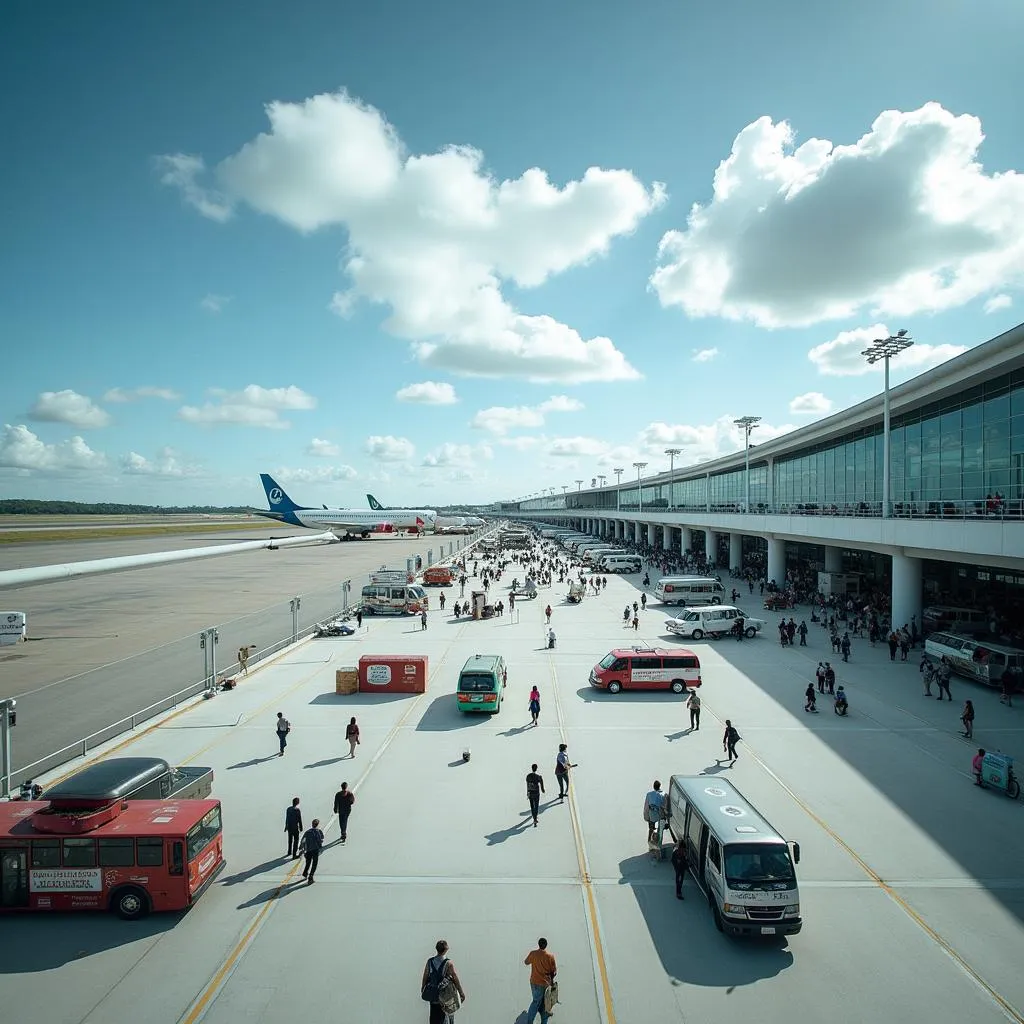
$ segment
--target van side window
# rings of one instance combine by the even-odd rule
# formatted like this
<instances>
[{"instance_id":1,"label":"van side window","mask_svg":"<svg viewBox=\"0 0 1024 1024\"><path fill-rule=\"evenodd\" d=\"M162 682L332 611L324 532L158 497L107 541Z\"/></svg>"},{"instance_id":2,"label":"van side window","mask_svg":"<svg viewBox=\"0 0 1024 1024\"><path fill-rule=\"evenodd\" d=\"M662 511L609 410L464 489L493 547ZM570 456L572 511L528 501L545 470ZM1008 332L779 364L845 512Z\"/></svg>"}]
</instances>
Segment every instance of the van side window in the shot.
<instances>
[{"instance_id":1,"label":"van side window","mask_svg":"<svg viewBox=\"0 0 1024 1024\"><path fill-rule=\"evenodd\" d=\"M708 859L714 866L717 872L721 873L721 852L719 843L715 837L711 836L709 839L708 850Z\"/></svg>"},{"instance_id":2,"label":"van side window","mask_svg":"<svg viewBox=\"0 0 1024 1024\"><path fill-rule=\"evenodd\" d=\"M686 826L686 837L688 842L694 850L698 850L700 845L700 832L702 825L702 821L691 807L688 811Z\"/></svg>"},{"instance_id":3,"label":"van side window","mask_svg":"<svg viewBox=\"0 0 1024 1024\"><path fill-rule=\"evenodd\" d=\"M661 668L661 657L634 657L632 660L632 671L643 670L657 670Z\"/></svg>"}]
</instances>

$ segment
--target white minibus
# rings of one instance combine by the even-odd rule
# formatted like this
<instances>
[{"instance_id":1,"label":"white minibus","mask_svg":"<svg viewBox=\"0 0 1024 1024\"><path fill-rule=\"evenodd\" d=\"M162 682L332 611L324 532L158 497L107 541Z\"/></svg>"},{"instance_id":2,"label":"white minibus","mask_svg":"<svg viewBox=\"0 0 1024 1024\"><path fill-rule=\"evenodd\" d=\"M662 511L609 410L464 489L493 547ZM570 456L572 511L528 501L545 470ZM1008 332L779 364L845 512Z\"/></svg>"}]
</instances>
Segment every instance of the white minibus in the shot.
<instances>
[{"instance_id":1,"label":"white minibus","mask_svg":"<svg viewBox=\"0 0 1024 1024\"><path fill-rule=\"evenodd\" d=\"M609 553L604 553L597 566L601 571L617 573L637 573L641 571L642 561L639 556L620 551Z\"/></svg>"},{"instance_id":2,"label":"white minibus","mask_svg":"<svg viewBox=\"0 0 1024 1024\"><path fill-rule=\"evenodd\" d=\"M725 589L721 582L713 578L689 576L691 577L671 577L659 579L654 592L657 599L666 605L695 603L701 605L721 603Z\"/></svg>"}]
</instances>

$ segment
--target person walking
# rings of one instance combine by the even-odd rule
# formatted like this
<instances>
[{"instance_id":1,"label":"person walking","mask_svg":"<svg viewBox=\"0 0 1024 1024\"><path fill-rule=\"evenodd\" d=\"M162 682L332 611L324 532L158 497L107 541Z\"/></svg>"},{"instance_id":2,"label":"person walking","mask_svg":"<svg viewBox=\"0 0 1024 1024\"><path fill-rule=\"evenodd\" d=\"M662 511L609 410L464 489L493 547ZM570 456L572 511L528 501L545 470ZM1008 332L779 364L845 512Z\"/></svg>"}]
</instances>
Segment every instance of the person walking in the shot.
<instances>
[{"instance_id":1,"label":"person walking","mask_svg":"<svg viewBox=\"0 0 1024 1024\"><path fill-rule=\"evenodd\" d=\"M935 677L938 686L939 692L937 699L942 701L944 692L949 701L952 701L949 684L950 678L950 668L944 657L941 664L937 669Z\"/></svg>"},{"instance_id":2,"label":"person walking","mask_svg":"<svg viewBox=\"0 0 1024 1024\"><path fill-rule=\"evenodd\" d=\"M644 818L648 827L647 841L649 845L654 839L656 831L660 831L659 827L661 822L664 805L664 795L661 791L661 784L659 780L655 780L651 790L646 794L644 802Z\"/></svg>"},{"instance_id":3,"label":"person walking","mask_svg":"<svg viewBox=\"0 0 1024 1024\"><path fill-rule=\"evenodd\" d=\"M931 689L931 685L933 677L933 670L931 662L926 653L922 655L919 667L919 671L922 677L923 689L923 696L932 697Z\"/></svg>"},{"instance_id":4,"label":"person walking","mask_svg":"<svg viewBox=\"0 0 1024 1024\"><path fill-rule=\"evenodd\" d=\"M300 838L303 826L300 806L300 799L297 795L286 809L286 813L284 829L288 837L288 845L287 856L293 859L298 859Z\"/></svg>"},{"instance_id":5,"label":"person walking","mask_svg":"<svg viewBox=\"0 0 1024 1024\"><path fill-rule=\"evenodd\" d=\"M647 597L646 593L642 593L640 600L641 608L646 611Z\"/></svg>"},{"instance_id":6,"label":"person walking","mask_svg":"<svg viewBox=\"0 0 1024 1024\"><path fill-rule=\"evenodd\" d=\"M360 743L360 731L354 715L346 727L345 738L349 744L350 751L349 755L350 759L354 759L356 755L356 748Z\"/></svg>"},{"instance_id":7,"label":"person walking","mask_svg":"<svg viewBox=\"0 0 1024 1024\"><path fill-rule=\"evenodd\" d=\"M688 864L685 840L680 839L677 843L673 850L671 861L675 875L675 882L676 898L680 900L684 899L682 890Z\"/></svg>"},{"instance_id":8,"label":"person walking","mask_svg":"<svg viewBox=\"0 0 1024 1024\"><path fill-rule=\"evenodd\" d=\"M430 1004L429 1024L452 1024L454 1017L445 1008L440 1001L440 989L443 981L448 978L454 986L459 998L460 1003L465 1003L467 997L457 973L454 963L447 957L449 946L442 938L435 943L436 955L427 959L421 978L421 998Z\"/></svg>"},{"instance_id":9,"label":"person walking","mask_svg":"<svg viewBox=\"0 0 1024 1024\"><path fill-rule=\"evenodd\" d=\"M531 1002L527 1014L526 1024L533 1024L539 1012L541 1024L547 1024L551 1014L546 1005L547 990L554 984L557 971L556 959L548 950L548 940L542 937L537 940L537 948L528 953L523 963L531 968L530 975Z\"/></svg>"},{"instance_id":10,"label":"person walking","mask_svg":"<svg viewBox=\"0 0 1024 1024\"><path fill-rule=\"evenodd\" d=\"M531 714L532 724L535 728L538 725L540 709L540 696L538 688L535 684L530 691L528 704L528 708Z\"/></svg>"},{"instance_id":11,"label":"person walking","mask_svg":"<svg viewBox=\"0 0 1024 1024\"><path fill-rule=\"evenodd\" d=\"M829 695L834 695L835 691L836 679L835 671L830 662L825 662L825 683L826 689Z\"/></svg>"},{"instance_id":12,"label":"person walking","mask_svg":"<svg viewBox=\"0 0 1024 1024\"><path fill-rule=\"evenodd\" d=\"M691 732L698 731L700 726L701 700L695 690L691 690L687 698L685 706L689 712L690 728Z\"/></svg>"},{"instance_id":13,"label":"person walking","mask_svg":"<svg viewBox=\"0 0 1024 1024\"><path fill-rule=\"evenodd\" d=\"M578 765L570 763L566 743L559 744L558 753L556 757L555 773L559 786L559 800L563 801L568 792L569 786L569 771Z\"/></svg>"},{"instance_id":14,"label":"person walking","mask_svg":"<svg viewBox=\"0 0 1024 1024\"><path fill-rule=\"evenodd\" d=\"M253 647L243 646L239 648L237 657L240 675L241 674L247 675L247 664L248 662L250 649L255 649L254 644Z\"/></svg>"},{"instance_id":15,"label":"person walking","mask_svg":"<svg viewBox=\"0 0 1024 1024\"><path fill-rule=\"evenodd\" d=\"M444 592L439 595L439 606L441 611L443 612L446 602L446 598Z\"/></svg>"},{"instance_id":16,"label":"person walking","mask_svg":"<svg viewBox=\"0 0 1024 1024\"><path fill-rule=\"evenodd\" d=\"M967 738L972 738L975 713L972 699L967 699L964 703L961 719L964 726L964 730L963 735Z\"/></svg>"},{"instance_id":17,"label":"person walking","mask_svg":"<svg viewBox=\"0 0 1024 1024\"><path fill-rule=\"evenodd\" d=\"M826 671L823 663L819 661L816 671L816 679L818 692L824 694L825 690L825 683Z\"/></svg>"},{"instance_id":18,"label":"person walking","mask_svg":"<svg viewBox=\"0 0 1024 1024\"><path fill-rule=\"evenodd\" d=\"M639 617L635 614L632 620L632 626L635 632L638 631L639 623Z\"/></svg>"},{"instance_id":19,"label":"person walking","mask_svg":"<svg viewBox=\"0 0 1024 1024\"><path fill-rule=\"evenodd\" d=\"M285 749L287 745L287 737L291 729L290 723L284 716L282 712L277 712L276 732L279 744L279 756L283 757L285 754Z\"/></svg>"},{"instance_id":20,"label":"person walking","mask_svg":"<svg viewBox=\"0 0 1024 1024\"><path fill-rule=\"evenodd\" d=\"M851 641L848 633L844 632L843 636L840 643L840 648L843 659L844 662L848 662L851 650Z\"/></svg>"},{"instance_id":21,"label":"person walking","mask_svg":"<svg viewBox=\"0 0 1024 1024\"><path fill-rule=\"evenodd\" d=\"M315 874L318 864L319 856L324 844L324 834L319 827L319 819L313 818L310 829L307 829L302 839L302 844L305 861L302 877L306 879L308 884L313 884Z\"/></svg>"},{"instance_id":22,"label":"person walking","mask_svg":"<svg viewBox=\"0 0 1024 1024\"><path fill-rule=\"evenodd\" d=\"M730 763L735 762L738 758L736 751L736 744L740 739L738 732L729 719L726 719L723 737L723 750L727 753L727 757Z\"/></svg>"},{"instance_id":23,"label":"person walking","mask_svg":"<svg viewBox=\"0 0 1024 1024\"><path fill-rule=\"evenodd\" d=\"M340 840L342 844L347 842L347 825L355 800L354 794L349 788L347 782L342 782L339 790L335 795L333 809L339 820L340 834Z\"/></svg>"},{"instance_id":24,"label":"person walking","mask_svg":"<svg viewBox=\"0 0 1024 1024\"><path fill-rule=\"evenodd\" d=\"M896 655L899 645L899 640L897 635L893 630L888 637L888 644L890 656L890 661L896 661Z\"/></svg>"},{"instance_id":25,"label":"person walking","mask_svg":"<svg viewBox=\"0 0 1024 1024\"><path fill-rule=\"evenodd\" d=\"M540 796L545 792L543 778L538 772L538 765L534 763L526 777L526 788L529 807L534 827L538 826Z\"/></svg>"},{"instance_id":26,"label":"person walking","mask_svg":"<svg viewBox=\"0 0 1024 1024\"><path fill-rule=\"evenodd\" d=\"M426 609L421 611L420 617L421 625L421 630L427 630L427 613Z\"/></svg>"},{"instance_id":27,"label":"person walking","mask_svg":"<svg viewBox=\"0 0 1024 1024\"><path fill-rule=\"evenodd\" d=\"M808 632L808 627L805 620L802 620L798 627L797 631L800 637L799 646L807 646L806 640Z\"/></svg>"},{"instance_id":28,"label":"person walking","mask_svg":"<svg viewBox=\"0 0 1024 1024\"><path fill-rule=\"evenodd\" d=\"M357 629L362 627L363 613L361 607L356 609L355 615L357 623Z\"/></svg>"}]
</instances>

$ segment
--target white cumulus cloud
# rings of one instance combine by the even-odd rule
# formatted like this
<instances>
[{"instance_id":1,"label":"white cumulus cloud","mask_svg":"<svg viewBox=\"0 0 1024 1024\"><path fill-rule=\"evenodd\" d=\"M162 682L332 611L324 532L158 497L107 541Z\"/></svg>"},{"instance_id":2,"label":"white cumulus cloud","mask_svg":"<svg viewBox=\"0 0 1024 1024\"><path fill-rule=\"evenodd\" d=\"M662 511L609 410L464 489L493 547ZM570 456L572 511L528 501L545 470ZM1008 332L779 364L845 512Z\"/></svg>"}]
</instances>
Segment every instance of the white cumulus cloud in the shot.
<instances>
[{"instance_id":1,"label":"white cumulus cloud","mask_svg":"<svg viewBox=\"0 0 1024 1024\"><path fill-rule=\"evenodd\" d=\"M28 471L50 472L68 470L84 471L103 468L106 464L106 456L90 448L83 438L76 436L58 444L46 444L26 426L5 424L0 435L0 467Z\"/></svg>"},{"instance_id":2,"label":"white cumulus cloud","mask_svg":"<svg viewBox=\"0 0 1024 1024\"><path fill-rule=\"evenodd\" d=\"M679 447L683 449L682 455L676 457L675 463L677 467L688 466L743 450L745 441L743 430L733 422L739 414L725 414L709 424L688 425L651 422L638 435L638 446L652 457L664 457L663 452L666 447ZM752 446L793 431L796 427L792 424L774 425L761 421L750 435Z\"/></svg>"},{"instance_id":3,"label":"white cumulus cloud","mask_svg":"<svg viewBox=\"0 0 1024 1024\"><path fill-rule=\"evenodd\" d=\"M794 397L789 404L790 413L796 415L823 415L829 413L833 407L833 403L820 392L808 392L802 395Z\"/></svg>"},{"instance_id":4,"label":"white cumulus cloud","mask_svg":"<svg viewBox=\"0 0 1024 1024\"><path fill-rule=\"evenodd\" d=\"M706 363L715 359L720 351L715 347L697 350L693 350L692 361L699 363Z\"/></svg>"},{"instance_id":5,"label":"white cumulus cloud","mask_svg":"<svg viewBox=\"0 0 1024 1024\"><path fill-rule=\"evenodd\" d=\"M998 287L1020 285L1024 277L1024 176L1014 171L987 174L977 158L984 137L978 117L952 114L935 102L908 113L889 109L878 116L865 136L846 146L813 137L796 146L792 126L763 117L743 129L715 173L711 202L692 206L685 229L669 231L660 241L659 264L650 281L663 306L679 306L691 317L717 316L754 322L764 327L803 326L865 312L899 317L957 307Z\"/></svg>"},{"instance_id":6,"label":"white cumulus cloud","mask_svg":"<svg viewBox=\"0 0 1024 1024\"><path fill-rule=\"evenodd\" d=\"M155 459L148 459L142 455L133 451L122 457L121 462L122 471L129 475L142 475L167 478L178 478L198 475L200 471L198 467L185 463L173 449L165 446L158 451Z\"/></svg>"},{"instance_id":7,"label":"white cumulus cloud","mask_svg":"<svg viewBox=\"0 0 1024 1024\"><path fill-rule=\"evenodd\" d=\"M330 303L334 310L346 316L360 299L390 308L386 330L411 343L414 354L423 364L461 374L490 377L516 376L536 381L609 381L640 376L608 337L583 338L571 327L545 315L520 312L502 294L506 282L523 289L539 286L552 276L606 254L614 238L628 234L666 198L661 184L644 185L629 171L590 167L577 179L558 186L540 168L528 168L516 179L496 180L486 168L482 153L469 146L448 146L435 153L408 154L393 127L378 110L342 92L315 96L299 103L273 102L265 108L270 128L210 170L213 188L204 187L205 163L200 157L177 153L158 160L162 181L179 189L185 201L210 218L223 222L241 202L302 232L341 226L348 235L343 268L350 286Z\"/></svg>"},{"instance_id":8,"label":"white cumulus cloud","mask_svg":"<svg viewBox=\"0 0 1024 1024\"><path fill-rule=\"evenodd\" d=\"M327 440L314 437L306 447L306 454L313 457L328 458L337 457L340 453L340 447L336 444Z\"/></svg>"},{"instance_id":9,"label":"white cumulus cloud","mask_svg":"<svg viewBox=\"0 0 1024 1024\"><path fill-rule=\"evenodd\" d=\"M103 396L104 401L110 403L127 403L146 398L154 398L169 401L177 401L181 399L181 394L173 389L153 386L142 386L134 388L123 388L117 387L109 389Z\"/></svg>"},{"instance_id":10,"label":"white cumulus cloud","mask_svg":"<svg viewBox=\"0 0 1024 1024\"><path fill-rule=\"evenodd\" d=\"M841 332L833 339L813 347L808 353L808 357L823 376L859 376L874 372L881 373L885 367L882 360L870 365L862 354L875 340L888 338L891 333L883 323ZM966 351L966 346L945 343L936 345L917 343L890 359L890 372L892 376L909 377L915 372L923 372L948 360Z\"/></svg>"},{"instance_id":11,"label":"white cumulus cloud","mask_svg":"<svg viewBox=\"0 0 1024 1024\"><path fill-rule=\"evenodd\" d=\"M986 314L990 314L999 310L1011 307L1013 302L1012 297L1004 293L993 296L986 301L983 308Z\"/></svg>"},{"instance_id":12,"label":"white cumulus cloud","mask_svg":"<svg viewBox=\"0 0 1024 1024\"><path fill-rule=\"evenodd\" d=\"M476 445L445 443L425 456L422 462L423 467L433 469L453 467L467 469L475 465L481 460L491 459L493 455L492 449L486 444Z\"/></svg>"},{"instance_id":13,"label":"white cumulus cloud","mask_svg":"<svg viewBox=\"0 0 1024 1024\"><path fill-rule=\"evenodd\" d=\"M200 302L201 308L208 312L215 314L220 313L231 300L231 296L226 296L212 293L208 293Z\"/></svg>"},{"instance_id":14,"label":"white cumulus cloud","mask_svg":"<svg viewBox=\"0 0 1024 1024\"><path fill-rule=\"evenodd\" d=\"M344 482L355 478L359 475L354 468L348 465L335 465L310 469L300 468L279 468L274 471L274 477L284 483L306 483L310 484Z\"/></svg>"},{"instance_id":15,"label":"white cumulus cloud","mask_svg":"<svg viewBox=\"0 0 1024 1024\"><path fill-rule=\"evenodd\" d=\"M279 414L283 411L306 411L316 407L318 400L294 385L280 388L264 388L258 385L249 385L240 391L231 391L219 388L211 388L206 392L212 400L200 406L182 406L178 412L178 417L186 422L207 426L232 425L271 429L286 429L292 425Z\"/></svg>"},{"instance_id":16,"label":"white cumulus cloud","mask_svg":"<svg viewBox=\"0 0 1024 1024\"><path fill-rule=\"evenodd\" d=\"M29 412L30 419L45 422L63 423L82 429L99 428L107 426L111 421L110 414L98 406L91 399L72 390L68 389L57 392L44 392L39 395Z\"/></svg>"},{"instance_id":17,"label":"white cumulus cloud","mask_svg":"<svg viewBox=\"0 0 1024 1024\"><path fill-rule=\"evenodd\" d=\"M424 381L409 385L398 390L395 397L401 402L437 405L444 405L455 404L458 400L454 387L449 383L429 381Z\"/></svg>"},{"instance_id":18,"label":"white cumulus cloud","mask_svg":"<svg viewBox=\"0 0 1024 1024\"><path fill-rule=\"evenodd\" d=\"M389 462L401 462L411 460L415 453L415 446L409 439L401 437L373 435L366 439L366 452L378 461Z\"/></svg>"},{"instance_id":19,"label":"white cumulus cloud","mask_svg":"<svg viewBox=\"0 0 1024 1024\"><path fill-rule=\"evenodd\" d=\"M510 430L538 428L544 425L546 414L554 412L572 412L584 410L584 404L578 400L564 395L555 395L536 406L522 406L510 407L496 406L478 411L470 422L471 427L499 435L506 435Z\"/></svg>"}]
</instances>

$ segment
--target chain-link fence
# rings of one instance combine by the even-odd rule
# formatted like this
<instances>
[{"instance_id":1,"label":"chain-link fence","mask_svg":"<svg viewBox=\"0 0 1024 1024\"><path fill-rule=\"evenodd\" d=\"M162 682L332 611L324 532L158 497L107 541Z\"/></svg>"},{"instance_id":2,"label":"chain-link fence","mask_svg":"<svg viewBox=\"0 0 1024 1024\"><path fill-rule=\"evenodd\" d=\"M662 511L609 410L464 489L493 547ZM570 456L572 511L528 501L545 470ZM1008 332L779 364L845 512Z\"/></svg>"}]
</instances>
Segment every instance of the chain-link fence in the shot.
<instances>
[{"instance_id":1,"label":"chain-link fence","mask_svg":"<svg viewBox=\"0 0 1024 1024\"><path fill-rule=\"evenodd\" d=\"M59 703L56 707L51 686L18 698L18 728L11 730L13 771L0 774L0 796L9 794L10 786L42 775L193 698L239 672L239 651L246 648L248 668L310 634L315 625L357 608L363 586L370 581L367 573L325 588L294 595L257 612L242 616L116 662L82 673L71 682L63 679ZM476 539L464 536L441 542L439 538L420 556L409 560L413 572L451 557Z\"/></svg>"}]
</instances>

